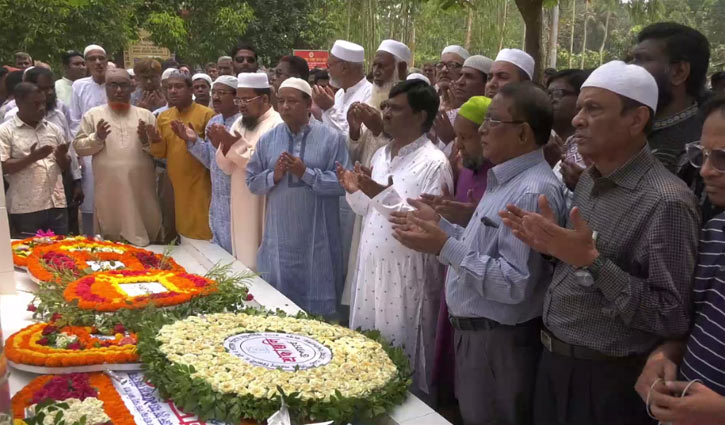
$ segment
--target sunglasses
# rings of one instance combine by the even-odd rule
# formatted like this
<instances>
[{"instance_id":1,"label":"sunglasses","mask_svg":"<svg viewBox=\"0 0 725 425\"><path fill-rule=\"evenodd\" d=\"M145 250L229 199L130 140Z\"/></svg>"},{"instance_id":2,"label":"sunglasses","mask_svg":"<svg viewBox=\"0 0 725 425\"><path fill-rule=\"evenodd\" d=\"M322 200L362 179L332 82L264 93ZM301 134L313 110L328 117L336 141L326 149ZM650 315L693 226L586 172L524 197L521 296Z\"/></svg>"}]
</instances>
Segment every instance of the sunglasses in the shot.
<instances>
[{"instance_id":1,"label":"sunglasses","mask_svg":"<svg viewBox=\"0 0 725 425\"><path fill-rule=\"evenodd\" d=\"M725 149L717 149L711 150L702 147L699 142L694 142L686 144L686 153L688 160L692 166L699 169L703 166L708 159L709 159L711 166L719 172L725 173Z\"/></svg>"},{"instance_id":2,"label":"sunglasses","mask_svg":"<svg viewBox=\"0 0 725 425\"><path fill-rule=\"evenodd\" d=\"M238 63L243 63L245 62L250 63L254 63L256 62L256 58L252 56L238 56L233 59Z\"/></svg>"}]
</instances>

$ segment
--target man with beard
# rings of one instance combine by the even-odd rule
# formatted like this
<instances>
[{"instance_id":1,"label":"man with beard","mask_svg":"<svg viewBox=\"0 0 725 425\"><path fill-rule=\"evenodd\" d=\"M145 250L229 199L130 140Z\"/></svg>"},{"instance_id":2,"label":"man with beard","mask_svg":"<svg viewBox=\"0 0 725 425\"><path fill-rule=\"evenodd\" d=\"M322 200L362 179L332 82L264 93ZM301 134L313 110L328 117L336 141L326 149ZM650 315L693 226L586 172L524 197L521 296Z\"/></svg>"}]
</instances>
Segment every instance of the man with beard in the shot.
<instances>
[{"instance_id":1,"label":"man with beard","mask_svg":"<svg viewBox=\"0 0 725 425\"><path fill-rule=\"evenodd\" d=\"M137 85L137 89L131 94L131 104L146 109L150 111L154 111L166 105L166 99L162 91L161 80L162 72L161 65L157 60L146 58L138 61L134 64L134 73L136 77Z\"/></svg>"},{"instance_id":2,"label":"man with beard","mask_svg":"<svg viewBox=\"0 0 725 425\"><path fill-rule=\"evenodd\" d=\"M195 102L206 107L211 107L210 103L211 99L210 91L211 91L213 81L209 75L202 73L197 73L192 76L192 86L194 97Z\"/></svg>"},{"instance_id":3,"label":"man with beard","mask_svg":"<svg viewBox=\"0 0 725 425\"><path fill-rule=\"evenodd\" d=\"M78 79L85 77L87 72L83 55L75 50L71 50L63 53L61 57L63 68L63 77L55 82L55 91L58 99L67 105L70 105L72 92L72 83Z\"/></svg>"},{"instance_id":4,"label":"man with beard","mask_svg":"<svg viewBox=\"0 0 725 425\"><path fill-rule=\"evenodd\" d=\"M312 89L306 81L296 78L290 78L281 84L278 96L278 106L284 123L276 126L261 137L247 166L247 184L252 193L266 196L264 233L257 257L257 268L261 276L306 312L329 317L336 313L338 289L342 288L343 274L342 249L340 237L339 200L344 193L335 174L335 164L340 163L349 168L348 154L344 135L329 126L320 123L310 117Z\"/></svg>"},{"instance_id":5,"label":"man with beard","mask_svg":"<svg viewBox=\"0 0 725 425\"><path fill-rule=\"evenodd\" d=\"M648 142L654 154L670 171L677 173L682 165L686 144L700 139L703 121L699 113L698 103L703 94L710 55L709 41L699 32L687 26L670 22L661 22L646 27L638 34L638 44L634 47L632 63L642 66L652 74L657 82L659 93L658 108Z\"/></svg>"},{"instance_id":6,"label":"man with beard","mask_svg":"<svg viewBox=\"0 0 725 425\"><path fill-rule=\"evenodd\" d=\"M450 144L456 136L452 123L456 118L460 106L473 96L483 96L485 92L486 82L491 69L492 63L491 59L481 55L475 55L467 58L459 72L459 77L453 81L450 100L449 109L439 111L434 124L433 128L438 139L438 145L449 157L454 146ZM454 172L456 171L457 165L454 160Z\"/></svg>"},{"instance_id":7,"label":"man with beard","mask_svg":"<svg viewBox=\"0 0 725 425\"><path fill-rule=\"evenodd\" d=\"M369 167L372 156L381 147L387 144L390 140L389 136L384 133L381 112L383 102L388 99L391 88L407 75L407 66L411 61L412 57L410 49L403 43L393 40L384 40L379 47L373 60L373 84L370 97L365 103L357 102L352 104L348 112L349 135L348 144L351 163L360 162L362 166ZM341 213L344 259L347 265L345 283L342 295L342 304L348 305L351 286L354 282L354 272L357 267L357 256L363 218L359 215L355 215L344 200L341 204Z\"/></svg>"},{"instance_id":8,"label":"man with beard","mask_svg":"<svg viewBox=\"0 0 725 425\"><path fill-rule=\"evenodd\" d=\"M188 151L186 141L177 136L172 127L173 121L180 121L192 127L201 137L208 121L214 116L213 110L193 102L191 77L175 69L170 74L167 81L170 109L159 114L156 127L150 124L145 125L151 153L155 158L163 158L167 160L167 171L173 187L174 195L176 229L183 238L206 240L213 239L209 225L209 208L211 197L211 183L209 170Z\"/></svg>"},{"instance_id":9,"label":"man with beard","mask_svg":"<svg viewBox=\"0 0 725 425\"><path fill-rule=\"evenodd\" d=\"M256 49L250 44L244 42L240 42L231 50L231 57L233 60L234 73L231 75L237 75L241 73L256 73L259 67Z\"/></svg>"},{"instance_id":10,"label":"man with beard","mask_svg":"<svg viewBox=\"0 0 725 425\"><path fill-rule=\"evenodd\" d=\"M150 111L130 104L132 89L129 75L125 69L112 69L107 71L105 81L108 103L91 109L85 113L73 144L77 152L92 159L95 191L94 210L94 233L111 240L124 240L139 246L145 246L157 240L161 229L161 211L155 188L155 170L153 160L147 151L148 145L138 130L145 132L145 125L155 125L155 117Z\"/></svg>"},{"instance_id":11,"label":"man with beard","mask_svg":"<svg viewBox=\"0 0 725 425\"><path fill-rule=\"evenodd\" d=\"M233 253L237 259L251 269L256 271L257 251L261 242L263 225L264 197L253 194L247 186L247 165L256 148L259 138L268 131L283 122L278 112L271 107L271 91L266 74L258 73L244 73L239 75L235 101L242 116L234 122L230 130L220 125L211 126L207 131L207 138L217 147L215 155L216 163L223 172L231 178L231 238Z\"/></svg>"},{"instance_id":12,"label":"man with beard","mask_svg":"<svg viewBox=\"0 0 725 425\"><path fill-rule=\"evenodd\" d=\"M347 117L347 112L353 103L367 100L371 95L372 84L365 78L364 67L364 50L362 46L343 40L337 40L331 49L327 64L330 78L330 84L340 89L335 94L330 87L314 86L312 95L314 102L322 111L322 123L347 135L349 128Z\"/></svg>"},{"instance_id":13,"label":"man with beard","mask_svg":"<svg viewBox=\"0 0 725 425\"><path fill-rule=\"evenodd\" d=\"M71 111L71 134L76 135L83 115L93 107L103 105L107 103L105 83L105 74L108 66L108 62L105 50L99 45L89 45L84 50L84 56L90 76L78 79L72 84ZM91 157L81 157L82 183L84 199L80 207L82 219L82 231L87 235L93 235L93 205L94 187Z\"/></svg>"},{"instance_id":14,"label":"man with beard","mask_svg":"<svg viewBox=\"0 0 725 425\"><path fill-rule=\"evenodd\" d=\"M0 125L0 157L3 172L7 177L8 186L7 195L7 207L14 238L23 238L34 235L38 229L49 229L58 234L63 235L68 233L68 220L65 195L63 189L62 174L69 166L68 145L60 128L44 119L46 102L45 95L34 84L25 82L17 85L14 91L18 112L12 119Z\"/></svg>"},{"instance_id":15,"label":"man with beard","mask_svg":"<svg viewBox=\"0 0 725 425\"><path fill-rule=\"evenodd\" d=\"M172 122L172 127L177 136L186 141L189 152L205 166L210 171L212 191L210 207L209 222L213 237L212 242L219 245L231 254L233 250L230 225L230 178L217 164L215 156L218 145L210 136L212 126L223 126L227 131L240 116L239 109L235 102L236 91L238 83L237 78L225 75L217 78L213 85L212 92L212 99L214 111L219 113L211 118L205 127L206 140L201 138L193 127L184 125L181 121Z\"/></svg>"},{"instance_id":16,"label":"man with beard","mask_svg":"<svg viewBox=\"0 0 725 425\"><path fill-rule=\"evenodd\" d=\"M45 93L46 101L46 120L58 126L63 132L65 143L70 144L73 139L70 129L70 112L68 107L56 98L53 81L53 75L50 70L39 67L35 67L25 72L25 81L35 84L41 92ZM71 144L69 149L70 167L63 174L69 223L68 231L72 234L78 234L78 208L84 197L81 181L82 176L78 158ZM7 112L5 122L17 114L18 108L16 107Z\"/></svg>"}]
</instances>

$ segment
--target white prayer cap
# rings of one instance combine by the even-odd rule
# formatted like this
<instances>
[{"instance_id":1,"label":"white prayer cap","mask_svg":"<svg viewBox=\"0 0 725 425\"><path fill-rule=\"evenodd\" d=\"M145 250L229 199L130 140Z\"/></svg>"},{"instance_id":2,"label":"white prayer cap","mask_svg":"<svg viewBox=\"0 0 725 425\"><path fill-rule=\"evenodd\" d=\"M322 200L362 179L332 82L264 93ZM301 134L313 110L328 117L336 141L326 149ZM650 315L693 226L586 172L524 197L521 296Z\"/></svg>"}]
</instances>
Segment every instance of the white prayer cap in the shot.
<instances>
[{"instance_id":1,"label":"white prayer cap","mask_svg":"<svg viewBox=\"0 0 725 425\"><path fill-rule=\"evenodd\" d=\"M263 89L267 89L270 87L269 84L268 77L266 73L250 73L239 73L237 77L238 82L237 87L240 88Z\"/></svg>"},{"instance_id":2,"label":"white prayer cap","mask_svg":"<svg viewBox=\"0 0 725 425\"><path fill-rule=\"evenodd\" d=\"M29 71L34 68L36 67L34 66L30 66L26 68L23 71L23 78L24 78L28 71Z\"/></svg>"},{"instance_id":3,"label":"white prayer cap","mask_svg":"<svg viewBox=\"0 0 725 425\"><path fill-rule=\"evenodd\" d=\"M534 58L527 53L519 49L502 49L498 54L495 61L503 61L508 62L516 66L522 70L528 75L530 79L533 79L535 64Z\"/></svg>"},{"instance_id":4,"label":"white prayer cap","mask_svg":"<svg viewBox=\"0 0 725 425\"><path fill-rule=\"evenodd\" d=\"M408 64L411 62L411 52L409 48L404 43L391 39L387 39L382 41L377 51L384 51L389 53L396 57L399 60Z\"/></svg>"},{"instance_id":5,"label":"white prayer cap","mask_svg":"<svg viewBox=\"0 0 725 425\"><path fill-rule=\"evenodd\" d=\"M474 55L467 58L464 63L462 67L469 67L477 70L485 74L489 74L493 63L493 60L485 56L479 55Z\"/></svg>"},{"instance_id":6,"label":"white prayer cap","mask_svg":"<svg viewBox=\"0 0 725 425\"><path fill-rule=\"evenodd\" d=\"M590 87L601 88L631 99L649 107L656 112L658 100L658 86L653 76L646 70L640 66L631 64L627 64L621 61L611 61L597 68L591 74L583 84L581 88Z\"/></svg>"},{"instance_id":7,"label":"white prayer cap","mask_svg":"<svg viewBox=\"0 0 725 425\"><path fill-rule=\"evenodd\" d=\"M228 61L233 61L232 57L230 56L220 56L217 61L217 62Z\"/></svg>"},{"instance_id":8,"label":"white prayer cap","mask_svg":"<svg viewBox=\"0 0 725 425\"><path fill-rule=\"evenodd\" d=\"M210 76L204 73L197 73L192 76L192 82L198 79L201 79L206 80L210 87L211 86L213 82Z\"/></svg>"},{"instance_id":9,"label":"white prayer cap","mask_svg":"<svg viewBox=\"0 0 725 425\"><path fill-rule=\"evenodd\" d=\"M429 78L424 75L420 73L412 73L407 76L406 80L412 80L417 79L426 82L430 86L430 82Z\"/></svg>"},{"instance_id":10,"label":"white prayer cap","mask_svg":"<svg viewBox=\"0 0 725 425\"><path fill-rule=\"evenodd\" d=\"M214 84L223 84L235 90L238 88L238 79L235 77L227 75L223 75L218 77L217 78L213 83ZM208 75L204 74L202 74L206 76Z\"/></svg>"},{"instance_id":11,"label":"white prayer cap","mask_svg":"<svg viewBox=\"0 0 725 425\"><path fill-rule=\"evenodd\" d=\"M177 71L179 70L176 68L168 68L162 72L161 81L168 79L172 72Z\"/></svg>"},{"instance_id":12,"label":"white prayer cap","mask_svg":"<svg viewBox=\"0 0 725 425\"><path fill-rule=\"evenodd\" d=\"M290 77L283 82L278 89L287 88L287 87L296 89L302 92L307 94L308 96L312 96L312 90L308 82L302 79L294 77Z\"/></svg>"},{"instance_id":13,"label":"white prayer cap","mask_svg":"<svg viewBox=\"0 0 725 425\"><path fill-rule=\"evenodd\" d=\"M441 57L442 56L447 53L453 53L458 55L464 59L464 60L468 58L470 55L468 51L464 48L462 46L456 45L450 45L446 47L445 47L441 53Z\"/></svg>"},{"instance_id":14,"label":"white prayer cap","mask_svg":"<svg viewBox=\"0 0 725 425\"><path fill-rule=\"evenodd\" d=\"M135 77L135 73L133 69L134 68L130 68L126 70L128 74L132 77Z\"/></svg>"},{"instance_id":15,"label":"white prayer cap","mask_svg":"<svg viewBox=\"0 0 725 425\"><path fill-rule=\"evenodd\" d=\"M104 48L100 46L95 44L91 44L84 49L84 57L90 52L94 50L99 50L106 54L106 52Z\"/></svg>"},{"instance_id":16,"label":"white prayer cap","mask_svg":"<svg viewBox=\"0 0 725 425\"><path fill-rule=\"evenodd\" d=\"M364 62L364 48L357 44L343 40L336 40L331 50L331 54L343 61L349 62L360 63Z\"/></svg>"}]
</instances>

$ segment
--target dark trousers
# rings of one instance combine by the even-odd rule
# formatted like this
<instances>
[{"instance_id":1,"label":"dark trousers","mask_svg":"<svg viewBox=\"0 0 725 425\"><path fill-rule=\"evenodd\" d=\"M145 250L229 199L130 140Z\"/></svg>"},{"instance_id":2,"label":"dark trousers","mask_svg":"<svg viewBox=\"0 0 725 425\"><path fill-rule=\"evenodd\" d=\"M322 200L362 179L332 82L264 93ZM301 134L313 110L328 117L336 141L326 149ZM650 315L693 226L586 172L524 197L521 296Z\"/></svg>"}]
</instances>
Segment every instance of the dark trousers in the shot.
<instances>
[{"instance_id":1,"label":"dark trousers","mask_svg":"<svg viewBox=\"0 0 725 425\"><path fill-rule=\"evenodd\" d=\"M564 356L544 350L541 358L536 385L535 406L535 424L540 425L647 425L656 423L646 413L645 404L634 390L634 385L646 360L646 355L635 358L606 360L582 360Z\"/></svg>"},{"instance_id":2,"label":"dark trousers","mask_svg":"<svg viewBox=\"0 0 725 425\"><path fill-rule=\"evenodd\" d=\"M14 214L9 214L10 226L13 232L12 237L20 239L34 236L38 230L51 230L58 235L68 235L68 213L66 208L53 208L45 210L30 213Z\"/></svg>"},{"instance_id":3,"label":"dark trousers","mask_svg":"<svg viewBox=\"0 0 725 425\"><path fill-rule=\"evenodd\" d=\"M533 399L537 367L542 347L539 341L540 319L516 326L500 326L492 329L480 330L454 330L455 364L455 390L463 420L465 425L502 425L509 424L530 425L532 421Z\"/></svg>"}]
</instances>

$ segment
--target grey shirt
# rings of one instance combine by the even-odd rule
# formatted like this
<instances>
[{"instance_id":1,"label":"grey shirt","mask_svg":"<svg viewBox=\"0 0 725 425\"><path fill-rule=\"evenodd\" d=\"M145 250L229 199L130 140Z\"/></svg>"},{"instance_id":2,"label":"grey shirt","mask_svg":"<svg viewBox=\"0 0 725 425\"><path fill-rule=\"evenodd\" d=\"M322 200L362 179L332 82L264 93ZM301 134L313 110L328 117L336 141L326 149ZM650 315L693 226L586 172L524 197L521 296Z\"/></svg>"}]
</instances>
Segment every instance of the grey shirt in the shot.
<instances>
[{"instance_id":1,"label":"grey shirt","mask_svg":"<svg viewBox=\"0 0 725 425\"><path fill-rule=\"evenodd\" d=\"M558 263L544 301L544 324L558 338L570 344L585 346L611 356L622 356L647 353L659 340L682 337L688 332L690 324L691 288L696 259L699 224L699 214L694 197L683 182L656 160L649 147L645 146L625 164L604 178L592 166L582 174L574 193L573 206L580 208L583 218L598 235L596 245L602 260L602 266L590 268L594 283L590 287L572 265ZM573 227L568 219L566 227Z\"/></svg>"}]
</instances>

